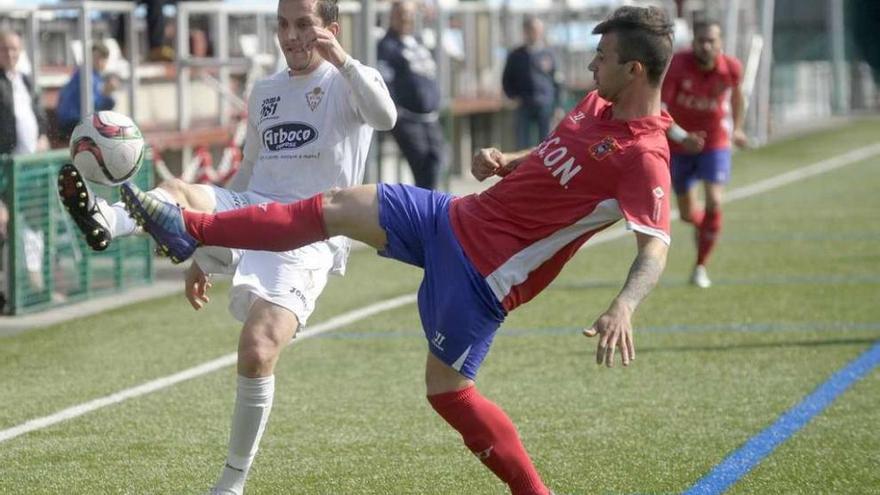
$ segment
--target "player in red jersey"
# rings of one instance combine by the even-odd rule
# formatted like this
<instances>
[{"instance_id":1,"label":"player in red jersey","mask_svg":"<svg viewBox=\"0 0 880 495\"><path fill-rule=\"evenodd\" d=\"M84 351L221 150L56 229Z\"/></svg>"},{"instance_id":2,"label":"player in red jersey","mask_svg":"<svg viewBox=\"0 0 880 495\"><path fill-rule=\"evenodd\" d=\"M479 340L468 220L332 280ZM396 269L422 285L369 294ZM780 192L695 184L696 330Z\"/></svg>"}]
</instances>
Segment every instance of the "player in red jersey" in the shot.
<instances>
[{"instance_id":1,"label":"player in red jersey","mask_svg":"<svg viewBox=\"0 0 880 495\"><path fill-rule=\"evenodd\" d=\"M426 385L429 404L461 435L466 446L516 494L549 494L531 461L510 418L499 407L478 392L473 382L496 332L508 312L530 300L546 287L585 241L622 218L635 235L638 252L621 291L583 334L598 337L596 361L611 367L618 347L625 367L636 357L630 317L658 280L665 265L669 241L670 181L666 132L672 120L661 110L660 85L672 53L672 27L662 9L622 7L593 31L602 35L595 59L589 64L597 85L540 145L526 153L505 154L495 149L483 149L473 158L472 173L481 180L496 174L505 178L482 193L456 198L443 193L408 186L380 184L331 191L304 201L289 204L269 203L215 215L192 213L150 197L131 186L124 186L124 201L165 252L183 260L200 244L267 250L286 250L340 234L363 241L383 255L425 268L418 298L419 311L427 342Z\"/></svg>"},{"instance_id":2,"label":"player in red jersey","mask_svg":"<svg viewBox=\"0 0 880 495\"><path fill-rule=\"evenodd\" d=\"M736 58L721 53L721 29L717 21L703 21L695 24L692 50L676 53L673 58L662 88L662 100L675 122L668 134L671 142L673 187L676 192L681 219L694 225L696 229L697 259L691 278L692 283L704 289L712 285L705 267L721 229L721 204L724 186L729 181L731 164L731 134L727 123L728 113L732 116L733 126L732 141L741 148L748 144L743 128L745 103L741 88L742 66ZM705 209L699 209L695 185L697 181L703 181L705 189Z\"/></svg>"}]
</instances>

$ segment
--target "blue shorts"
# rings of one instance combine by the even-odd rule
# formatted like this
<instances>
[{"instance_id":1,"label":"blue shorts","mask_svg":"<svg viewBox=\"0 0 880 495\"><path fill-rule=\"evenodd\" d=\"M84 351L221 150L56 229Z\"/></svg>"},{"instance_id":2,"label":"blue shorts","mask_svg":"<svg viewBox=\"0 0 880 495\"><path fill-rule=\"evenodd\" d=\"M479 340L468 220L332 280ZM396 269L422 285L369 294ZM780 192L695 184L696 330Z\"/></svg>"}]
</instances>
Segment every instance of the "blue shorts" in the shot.
<instances>
[{"instance_id":1,"label":"blue shorts","mask_svg":"<svg viewBox=\"0 0 880 495\"><path fill-rule=\"evenodd\" d=\"M449 216L449 207L453 198L449 194L403 185L378 184L379 221L387 236L387 243L380 255L424 268L424 277L418 292L418 309L423 329L431 353L467 378L474 379L500 325L507 314L482 276L467 258L452 229Z\"/></svg>"},{"instance_id":2,"label":"blue shorts","mask_svg":"<svg viewBox=\"0 0 880 495\"><path fill-rule=\"evenodd\" d=\"M694 184L698 180L715 183L725 184L729 181L731 166L731 150L727 148L707 151L697 154L671 154L671 171L673 187L676 194L686 193Z\"/></svg>"}]
</instances>

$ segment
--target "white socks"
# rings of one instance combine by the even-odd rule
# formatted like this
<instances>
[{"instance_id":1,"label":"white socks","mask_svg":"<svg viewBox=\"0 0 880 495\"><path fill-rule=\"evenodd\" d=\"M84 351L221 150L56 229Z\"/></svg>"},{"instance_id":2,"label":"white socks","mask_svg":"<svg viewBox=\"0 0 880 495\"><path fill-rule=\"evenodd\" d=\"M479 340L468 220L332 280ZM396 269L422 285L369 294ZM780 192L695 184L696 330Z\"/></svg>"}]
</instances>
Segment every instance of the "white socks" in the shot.
<instances>
[{"instance_id":1,"label":"white socks","mask_svg":"<svg viewBox=\"0 0 880 495\"><path fill-rule=\"evenodd\" d=\"M237 393L232 420L227 461L218 480L213 489L214 493L242 494L247 474L254 459L271 410L274 394L274 376L255 378L249 378L239 375Z\"/></svg>"}]
</instances>

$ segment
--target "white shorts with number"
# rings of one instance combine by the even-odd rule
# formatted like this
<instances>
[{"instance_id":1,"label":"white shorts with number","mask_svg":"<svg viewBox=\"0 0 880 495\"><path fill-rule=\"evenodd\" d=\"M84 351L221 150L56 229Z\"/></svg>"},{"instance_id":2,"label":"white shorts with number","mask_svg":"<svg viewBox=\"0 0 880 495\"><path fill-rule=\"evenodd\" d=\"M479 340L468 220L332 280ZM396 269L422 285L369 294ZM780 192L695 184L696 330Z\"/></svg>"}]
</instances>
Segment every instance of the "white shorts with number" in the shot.
<instances>
[{"instance_id":1,"label":"white shorts with number","mask_svg":"<svg viewBox=\"0 0 880 495\"><path fill-rule=\"evenodd\" d=\"M288 309L295 314L300 324L304 326L315 307L316 301L327 283L330 271L342 273L348 251L346 242L335 242L331 240L312 244L292 251L282 252L257 251L220 248L199 248L194 258L202 270L211 273L224 273L233 274L232 288L230 294L229 310L237 320L244 322L252 305L258 298ZM215 187L217 213L272 200L251 192L237 192Z\"/></svg>"}]
</instances>

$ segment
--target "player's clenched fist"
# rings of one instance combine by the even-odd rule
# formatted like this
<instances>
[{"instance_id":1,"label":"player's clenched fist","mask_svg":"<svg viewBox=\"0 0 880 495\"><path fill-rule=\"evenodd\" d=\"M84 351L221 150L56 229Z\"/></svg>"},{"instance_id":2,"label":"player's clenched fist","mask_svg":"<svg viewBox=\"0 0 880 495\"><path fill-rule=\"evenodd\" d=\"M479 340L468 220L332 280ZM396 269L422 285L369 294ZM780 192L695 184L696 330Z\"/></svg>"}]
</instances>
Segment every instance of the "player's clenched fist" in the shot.
<instances>
[{"instance_id":1,"label":"player's clenched fist","mask_svg":"<svg viewBox=\"0 0 880 495\"><path fill-rule=\"evenodd\" d=\"M502 152L495 148L482 148L473 156L471 170L472 174L478 181L482 181L489 177L498 174L504 167L504 156Z\"/></svg>"},{"instance_id":2,"label":"player's clenched fist","mask_svg":"<svg viewBox=\"0 0 880 495\"><path fill-rule=\"evenodd\" d=\"M311 26L304 34L305 38L311 40L307 45L307 49L315 49L321 57L337 67L341 67L345 61L348 55L339 43L335 35L328 29L317 26Z\"/></svg>"}]
</instances>

